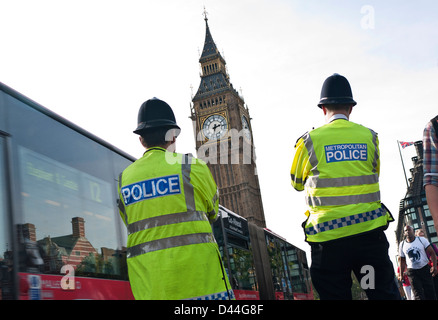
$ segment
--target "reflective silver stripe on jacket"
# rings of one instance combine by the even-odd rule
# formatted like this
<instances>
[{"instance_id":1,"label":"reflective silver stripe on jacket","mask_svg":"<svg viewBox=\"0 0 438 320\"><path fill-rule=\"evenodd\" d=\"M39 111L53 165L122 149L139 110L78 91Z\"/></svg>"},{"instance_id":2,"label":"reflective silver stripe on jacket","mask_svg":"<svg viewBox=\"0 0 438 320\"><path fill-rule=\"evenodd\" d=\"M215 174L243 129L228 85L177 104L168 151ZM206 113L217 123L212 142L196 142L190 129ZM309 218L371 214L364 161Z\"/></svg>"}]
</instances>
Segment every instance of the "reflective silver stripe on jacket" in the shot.
<instances>
[{"instance_id":1,"label":"reflective silver stripe on jacket","mask_svg":"<svg viewBox=\"0 0 438 320\"><path fill-rule=\"evenodd\" d=\"M369 221L374 220L385 215L386 211L383 207L369 212L367 212L353 215L346 217L333 220L321 223L311 227L305 228L305 233L309 235L314 235L323 232L336 229L347 226Z\"/></svg>"},{"instance_id":2,"label":"reflective silver stripe on jacket","mask_svg":"<svg viewBox=\"0 0 438 320\"><path fill-rule=\"evenodd\" d=\"M219 196L219 192L218 187L216 191L216 192L212 200L212 204L213 208L209 213L208 211L208 218L211 223L216 221L218 218L218 216L215 217L216 213L215 208L215 204L217 200L218 202Z\"/></svg>"},{"instance_id":3,"label":"reflective silver stripe on jacket","mask_svg":"<svg viewBox=\"0 0 438 320\"><path fill-rule=\"evenodd\" d=\"M216 202L219 198L219 191L217 187L216 192L212 200L212 205L214 206Z\"/></svg>"},{"instance_id":4,"label":"reflective silver stripe on jacket","mask_svg":"<svg viewBox=\"0 0 438 320\"><path fill-rule=\"evenodd\" d=\"M312 196L306 197L306 201L307 205L315 207L318 206L327 206L346 205L362 203L368 203L373 202L380 201L380 191L378 191L373 193L353 195L342 196L338 196L322 197Z\"/></svg>"},{"instance_id":5,"label":"reflective silver stripe on jacket","mask_svg":"<svg viewBox=\"0 0 438 320\"><path fill-rule=\"evenodd\" d=\"M149 218L138 221L132 223L127 226L128 234L132 234L136 232L145 230L161 226L179 223L197 221L208 221L208 219L205 212L199 211L190 211L186 212L183 212L163 215Z\"/></svg>"},{"instance_id":6,"label":"reflective silver stripe on jacket","mask_svg":"<svg viewBox=\"0 0 438 320\"><path fill-rule=\"evenodd\" d=\"M293 174L291 174L291 180L295 182L297 184L302 184L303 182L302 178L295 178L297 177Z\"/></svg>"},{"instance_id":7,"label":"reflective silver stripe on jacket","mask_svg":"<svg viewBox=\"0 0 438 320\"><path fill-rule=\"evenodd\" d=\"M306 186L313 188L317 188L340 187L344 187L357 185L372 184L379 183L379 178L377 173L372 175L358 176L351 177L329 178L324 179L312 176L308 177L306 184Z\"/></svg>"},{"instance_id":8,"label":"reflective silver stripe on jacket","mask_svg":"<svg viewBox=\"0 0 438 320\"><path fill-rule=\"evenodd\" d=\"M377 162L379 157L378 153L377 138L377 133L370 129L369 129L373 137L373 142L375 151L373 159L373 171L371 172L377 173Z\"/></svg>"},{"instance_id":9,"label":"reflective silver stripe on jacket","mask_svg":"<svg viewBox=\"0 0 438 320\"><path fill-rule=\"evenodd\" d=\"M309 161L311 165L311 171L313 172L313 176L318 177L320 173L319 172L317 168L318 164L318 160L315 152L313 142L311 138L310 133L307 133L304 139L304 143L307 150L308 151Z\"/></svg>"},{"instance_id":10,"label":"reflective silver stripe on jacket","mask_svg":"<svg viewBox=\"0 0 438 320\"><path fill-rule=\"evenodd\" d=\"M182 171L183 183L185 198L187 209L187 211L195 211L196 209L194 195L194 188L190 180L190 179L192 156L191 154L185 154L182 163Z\"/></svg>"},{"instance_id":11,"label":"reflective silver stripe on jacket","mask_svg":"<svg viewBox=\"0 0 438 320\"><path fill-rule=\"evenodd\" d=\"M210 233L196 233L194 234L189 234L171 237L167 238L159 239L136 245L127 249L127 258L131 258L137 256L147 253L160 250L189 245L207 243L215 243L214 236Z\"/></svg>"}]
</instances>

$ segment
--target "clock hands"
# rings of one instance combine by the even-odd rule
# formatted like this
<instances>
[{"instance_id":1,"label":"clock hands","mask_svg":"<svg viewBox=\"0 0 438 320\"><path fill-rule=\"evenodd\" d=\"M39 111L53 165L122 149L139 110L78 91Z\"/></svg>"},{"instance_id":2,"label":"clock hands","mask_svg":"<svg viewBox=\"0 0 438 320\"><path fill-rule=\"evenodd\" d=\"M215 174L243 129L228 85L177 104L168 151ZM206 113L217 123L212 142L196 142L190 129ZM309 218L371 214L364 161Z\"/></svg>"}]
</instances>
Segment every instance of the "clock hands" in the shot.
<instances>
[{"instance_id":1,"label":"clock hands","mask_svg":"<svg viewBox=\"0 0 438 320\"><path fill-rule=\"evenodd\" d=\"M213 131L214 133L219 126L220 128L220 124L215 124L213 127Z\"/></svg>"}]
</instances>

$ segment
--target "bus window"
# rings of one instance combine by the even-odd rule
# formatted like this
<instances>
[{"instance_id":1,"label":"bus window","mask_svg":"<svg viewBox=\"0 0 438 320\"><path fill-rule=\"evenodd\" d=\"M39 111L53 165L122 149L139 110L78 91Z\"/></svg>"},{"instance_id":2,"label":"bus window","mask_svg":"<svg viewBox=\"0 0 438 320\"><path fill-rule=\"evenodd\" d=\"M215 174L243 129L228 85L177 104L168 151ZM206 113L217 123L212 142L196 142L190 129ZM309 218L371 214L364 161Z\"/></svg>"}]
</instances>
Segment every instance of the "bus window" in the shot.
<instances>
[{"instance_id":1,"label":"bus window","mask_svg":"<svg viewBox=\"0 0 438 320\"><path fill-rule=\"evenodd\" d=\"M76 277L86 277L127 280L127 276L125 243L121 239L121 221L116 205L117 185L115 172L120 172L131 162L120 155L116 155L125 160L113 161L116 153L94 140L54 119L32 109L20 101L11 98L7 101L10 108L9 121L10 134L13 139L12 146L15 188L13 195L18 210L15 219L20 242L20 262L19 272L58 275L65 274L65 270L73 270Z\"/></svg>"},{"instance_id":2,"label":"bus window","mask_svg":"<svg viewBox=\"0 0 438 320\"><path fill-rule=\"evenodd\" d=\"M255 270L254 260L251 248L247 220L220 206L218 219L213 225L214 234L219 247L225 268L237 299L259 299L258 288Z\"/></svg>"},{"instance_id":3,"label":"bus window","mask_svg":"<svg viewBox=\"0 0 438 320\"><path fill-rule=\"evenodd\" d=\"M12 299L12 279L11 275L12 263L11 244L9 243L8 222L7 198L8 192L7 193L5 158L5 143L4 139L0 134L0 300L7 299Z\"/></svg>"},{"instance_id":4,"label":"bus window","mask_svg":"<svg viewBox=\"0 0 438 320\"><path fill-rule=\"evenodd\" d=\"M267 249L270 260L270 265L272 273L272 279L274 287L276 298L280 300L289 299L288 280L287 272L287 268L284 263L283 254L283 243L285 242L267 232L266 233L266 241Z\"/></svg>"},{"instance_id":5,"label":"bus window","mask_svg":"<svg viewBox=\"0 0 438 320\"><path fill-rule=\"evenodd\" d=\"M255 268L253 262L253 257L251 252L249 249L245 249L232 245L228 245L228 254L230 262L231 270L231 279L233 289L240 290L249 290L256 291L258 290L256 281L255 276Z\"/></svg>"}]
</instances>

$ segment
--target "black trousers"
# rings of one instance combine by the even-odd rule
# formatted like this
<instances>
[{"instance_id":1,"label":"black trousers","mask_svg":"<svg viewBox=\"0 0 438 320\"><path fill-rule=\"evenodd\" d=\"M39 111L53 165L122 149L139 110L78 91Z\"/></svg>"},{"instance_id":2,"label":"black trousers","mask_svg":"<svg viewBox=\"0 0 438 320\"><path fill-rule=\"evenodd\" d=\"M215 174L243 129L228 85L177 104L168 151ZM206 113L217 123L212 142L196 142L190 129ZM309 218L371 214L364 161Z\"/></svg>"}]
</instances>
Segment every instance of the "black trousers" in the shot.
<instances>
[{"instance_id":1,"label":"black trousers","mask_svg":"<svg viewBox=\"0 0 438 320\"><path fill-rule=\"evenodd\" d=\"M427 265L420 269L408 269L407 272L408 277L411 284L412 290L416 300L436 300L436 298L433 278L430 272L430 267L431 266Z\"/></svg>"},{"instance_id":2,"label":"black trousers","mask_svg":"<svg viewBox=\"0 0 438 320\"><path fill-rule=\"evenodd\" d=\"M361 286L367 294L368 299L373 300L400 300L401 298L397 284L393 265L388 255L389 244L383 230L376 230L355 236L322 243L311 243L311 254L312 262L310 271L313 285L322 300L352 300L351 288L352 284L351 273L354 272Z\"/></svg>"}]
</instances>

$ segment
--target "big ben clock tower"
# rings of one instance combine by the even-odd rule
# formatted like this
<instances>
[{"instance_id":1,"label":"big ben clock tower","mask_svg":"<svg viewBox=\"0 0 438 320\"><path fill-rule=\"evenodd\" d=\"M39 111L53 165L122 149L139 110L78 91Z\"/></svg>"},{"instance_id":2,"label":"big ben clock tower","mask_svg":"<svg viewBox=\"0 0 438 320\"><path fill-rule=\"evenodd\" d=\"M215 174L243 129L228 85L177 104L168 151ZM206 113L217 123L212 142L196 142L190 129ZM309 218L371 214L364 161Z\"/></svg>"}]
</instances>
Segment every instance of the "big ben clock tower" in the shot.
<instances>
[{"instance_id":1,"label":"big ben clock tower","mask_svg":"<svg viewBox=\"0 0 438 320\"><path fill-rule=\"evenodd\" d=\"M218 186L220 198L219 203L245 218L250 222L262 227L266 227L262 201L255 161L254 146L250 120L249 111L243 99L233 87L230 81L225 60L219 52L211 35L207 17L205 12L206 33L204 47L199 61L201 66L201 81L196 94L192 99L191 114L195 129L197 156L207 163Z\"/></svg>"}]
</instances>

